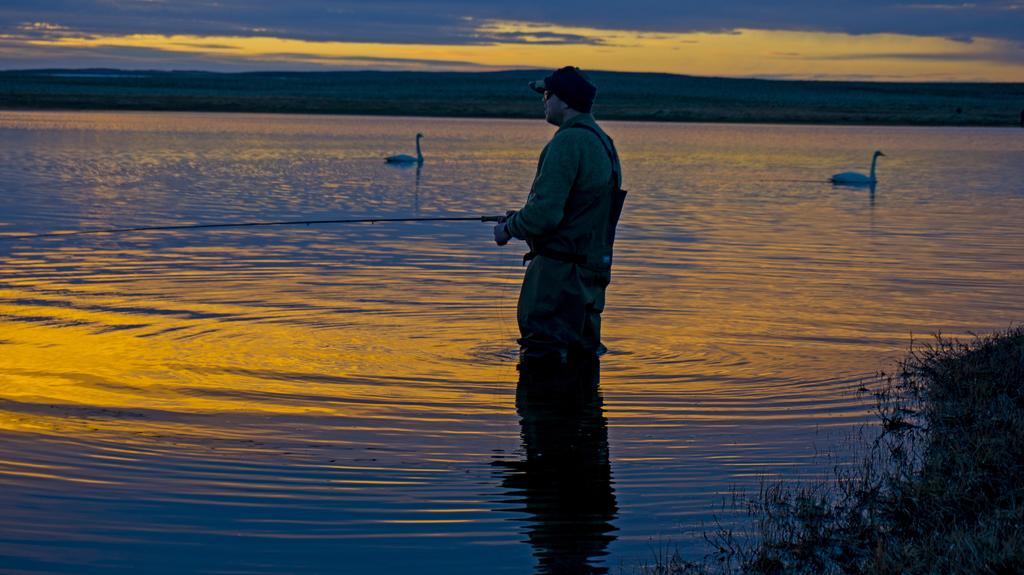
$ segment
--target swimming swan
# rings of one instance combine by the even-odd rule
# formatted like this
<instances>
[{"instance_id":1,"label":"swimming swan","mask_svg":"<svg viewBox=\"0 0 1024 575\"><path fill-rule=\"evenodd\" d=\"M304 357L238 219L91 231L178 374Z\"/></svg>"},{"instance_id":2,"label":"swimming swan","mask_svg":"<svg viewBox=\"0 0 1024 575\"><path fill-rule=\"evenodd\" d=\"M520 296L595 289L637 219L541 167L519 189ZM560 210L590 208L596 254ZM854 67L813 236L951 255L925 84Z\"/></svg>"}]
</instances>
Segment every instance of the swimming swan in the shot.
<instances>
[{"instance_id":1,"label":"swimming swan","mask_svg":"<svg viewBox=\"0 0 1024 575\"><path fill-rule=\"evenodd\" d=\"M422 164L424 160L421 151L420 140L424 136L419 133L416 136L416 158L405 154L396 155L385 158L386 163L407 164L415 163L418 164Z\"/></svg>"},{"instance_id":2,"label":"swimming swan","mask_svg":"<svg viewBox=\"0 0 1024 575\"><path fill-rule=\"evenodd\" d=\"M831 184L852 185L861 185L865 186L869 185L873 185L877 182L876 177L876 170L877 158L881 156L885 156L885 154L876 150L873 155L869 177L857 172L846 172L833 175L830 179Z\"/></svg>"}]
</instances>

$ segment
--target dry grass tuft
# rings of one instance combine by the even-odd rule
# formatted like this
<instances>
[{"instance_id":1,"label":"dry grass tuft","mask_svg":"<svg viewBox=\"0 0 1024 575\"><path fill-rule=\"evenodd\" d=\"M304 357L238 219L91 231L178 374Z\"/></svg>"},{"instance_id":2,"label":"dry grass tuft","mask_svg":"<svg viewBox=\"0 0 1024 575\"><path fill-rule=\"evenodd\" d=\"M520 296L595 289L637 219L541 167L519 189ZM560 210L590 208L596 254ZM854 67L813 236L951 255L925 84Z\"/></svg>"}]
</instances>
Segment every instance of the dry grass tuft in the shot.
<instances>
[{"instance_id":1,"label":"dry grass tuft","mask_svg":"<svg viewBox=\"0 0 1024 575\"><path fill-rule=\"evenodd\" d=\"M721 573L784 574L1007 574L1024 572L1024 326L966 343L937 336L932 344L914 345L895 374L880 373L874 395L881 428L857 466L837 468L833 481L796 486L780 483L764 484L755 498L736 502L745 506L752 519L751 531L740 534L721 526L707 537L717 551L699 563L686 562L676 554L666 554L640 569L644 574L671 575Z\"/></svg>"}]
</instances>

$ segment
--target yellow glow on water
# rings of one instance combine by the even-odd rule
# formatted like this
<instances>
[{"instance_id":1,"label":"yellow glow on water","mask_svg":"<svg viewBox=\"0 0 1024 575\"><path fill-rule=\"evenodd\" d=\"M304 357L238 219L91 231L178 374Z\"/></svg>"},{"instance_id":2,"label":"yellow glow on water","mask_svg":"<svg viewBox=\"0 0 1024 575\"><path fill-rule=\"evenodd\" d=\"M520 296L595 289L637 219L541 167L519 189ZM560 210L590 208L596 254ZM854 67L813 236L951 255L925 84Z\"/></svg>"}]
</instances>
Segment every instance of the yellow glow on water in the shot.
<instances>
[{"instance_id":1,"label":"yellow glow on water","mask_svg":"<svg viewBox=\"0 0 1024 575\"><path fill-rule=\"evenodd\" d=\"M211 274L226 283L209 282L211 271L180 269L148 277L135 275L127 284L110 272L119 265L99 252L88 257L96 272L90 284L73 288L39 280L0 290L0 333L3 400L35 406L26 413L0 412L0 430L61 434L70 427L85 426L122 433L176 430L232 437L232 431L213 421L196 426L174 420L160 421L147 413L229 414L348 418L345 432L404 432L423 426L435 426L443 434L473 434L477 431L442 429L458 422L446 405L466 401L462 415L493 411L491 398L450 382L509 378L495 373L509 368L456 363L439 369L420 348L424 343L407 335L475 327L472 321L447 319L443 329L432 316L395 316L399 304L380 297L402 297L381 289L381 277L400 277L407 290L437 281L443 271L420 275L385 265L347 278L348 293L296 292L296 286L323 280L312 271L282 267L276 271L269 257L262 278L236 279L236 266L221 253L221 271ZM302 321L311 312L317 321L331 321L331 316L315 310L325 307L362 311L342 329L319 330ZM432 355L456 357L465 353L462 341L437 337L429 342ZM213 258L207 251L185 248L175 256L191 265ZM407 378L410 371L444 378L426 385L414 385ZM132 265L141 270L155 264L140 252ZM27 269L46 269L46 262L25 258ZM422 290L416 297L430 299L429 290ZM384 343L386 333L401 334ZM174 294L172 303L158 294ZM267 401L253 401L254 394Z\"/></svg>"},{"instance_id":2,"label":"yellow glow on water","mask_svg":"<svg viewBox=\"0 0 1024 575\"><path fill-rule=\"evenodd\" d=\"M111 481L94 480L70 477L56 474L28 472L19 472L0 469L0 475L37 479L55 479L63 481L67 481L73 483L81 483L99 485L112 485L116 483Z\"/></svg>"},{"instance_id":3,"label":"yellow glow on water","mask_svg":"<svg viewBox=\"0 0 1024 575\"><path fill-rule=\"evenodd\" d=\"M476 45L398 44L300 40L290 38L136 34L116 36L63 36L29 41L36 46L64 48L141 48L173 53L265 62L379 66L383 60L407 69L428 66L416 60L450 64L455 69L469 64L496 69L520 67L549 68L570 62L585 69L723 76L937 80L1024 81L1024 67L1020 66L1021 48L1010 41L979 37L968 43L939 37L880 34L851 35L836 33L741 29L727 33L649 33L490 20L477 29L484 40L491 34L512 34L524 40L520 42L496 42ZM576 43L549 44L536 41L540 34L573 35L585 39Z\"/></svg>"}]
</instances>

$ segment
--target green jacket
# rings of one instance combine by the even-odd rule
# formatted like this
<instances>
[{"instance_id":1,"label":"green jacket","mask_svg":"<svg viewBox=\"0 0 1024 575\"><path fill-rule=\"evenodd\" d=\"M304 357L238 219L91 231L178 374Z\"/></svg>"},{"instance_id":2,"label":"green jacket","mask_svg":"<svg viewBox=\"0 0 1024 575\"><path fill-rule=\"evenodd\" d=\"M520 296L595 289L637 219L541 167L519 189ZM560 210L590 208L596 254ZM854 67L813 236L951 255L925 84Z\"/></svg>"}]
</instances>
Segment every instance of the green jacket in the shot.
<instances>
[{"instance_id":1,"label":"green jacket","mask_svg":"<svg viewBox=\"0 0 1024 575\"><path fill-rule=\"evenodd\" d=\"M534 252L544 248L586 257L587 266L604 271L611 268L611 247L609 243L609 216L612 199L612 163L605 148L592 131L572 127L580 123L596 129L610 149L612 143L590 114L580 114L567 121L561 126L541 153L534 181L525 205L507 219L507 229L512 236L526 241ZM615 174L621 174L621 168L616 161Z\"/></svg>"}]
</instances>

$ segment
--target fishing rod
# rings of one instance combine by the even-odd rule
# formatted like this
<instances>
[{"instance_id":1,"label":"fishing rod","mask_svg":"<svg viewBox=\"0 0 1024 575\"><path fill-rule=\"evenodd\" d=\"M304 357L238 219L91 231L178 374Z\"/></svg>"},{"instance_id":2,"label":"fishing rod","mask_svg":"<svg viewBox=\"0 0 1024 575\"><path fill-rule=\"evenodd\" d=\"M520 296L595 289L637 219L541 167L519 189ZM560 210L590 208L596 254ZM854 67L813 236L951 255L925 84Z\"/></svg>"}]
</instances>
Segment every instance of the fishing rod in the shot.
<instances>
[{"instance_id":1,"label":"fishing rod","mask_svg":"<svg viewBox=\"0 0 1024 575\"><path fill-rule=\"evenodd\" d=\"M341 224L391 222L416 222L459 221L502 222L506 216L467 216L465 217L426 217L404 218L365 218L322 220L295 220L228 223L151 226L127 228L116 228L89 230L68 231L0 236L0 241L73 236L99 234L117 234L139 232L223 228L270 226L299 225Z\"/></svg>"}]
</instances>

